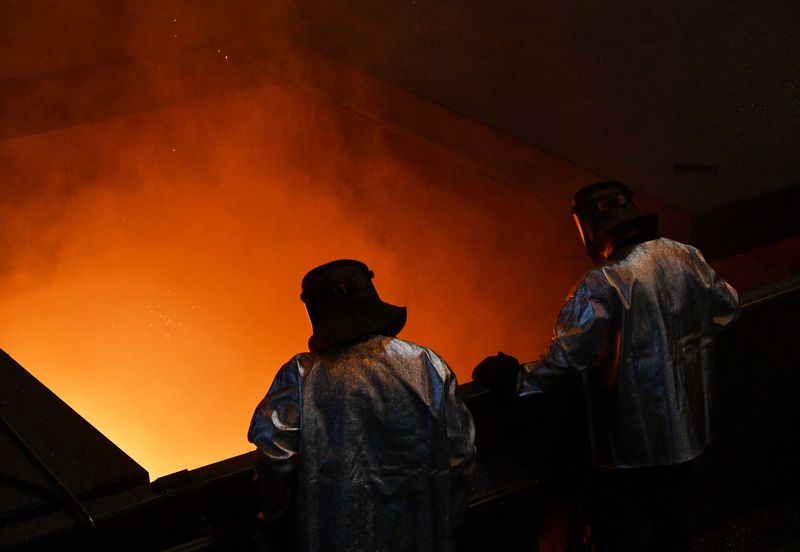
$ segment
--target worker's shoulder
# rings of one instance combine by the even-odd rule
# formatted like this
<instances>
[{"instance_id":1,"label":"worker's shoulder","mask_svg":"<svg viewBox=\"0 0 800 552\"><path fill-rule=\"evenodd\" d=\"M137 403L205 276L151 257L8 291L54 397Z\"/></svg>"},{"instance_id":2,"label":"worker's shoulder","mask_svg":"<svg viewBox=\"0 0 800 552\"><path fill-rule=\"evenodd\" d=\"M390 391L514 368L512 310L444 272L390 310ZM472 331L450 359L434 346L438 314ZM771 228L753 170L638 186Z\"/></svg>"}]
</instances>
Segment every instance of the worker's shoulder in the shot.
<instances>
[{"instance_id":1,"label":"worker's shoulder","mask_svg":"<svg viewBox=\"0 0 800 552\"><path fill-rule=\"evenodd\" d=\"M663 262L670 263L675 263L689 267L694 271L706 272L708 269L708 264L702 252L696 247L691 245L666 238L661 238L655 241L655 248L657 255Z\"/></svg>"},{"instance_id":2,"label":"worker's shoulder","mask_svg":"<svg viewBox=\"0 0 800 552\"><path fill-rule=\"evenodd\" d=\"M302 352L294 355L289 359L284 366L293 365L301 365L309 363L314 361L315 355L309 352Z\"/></svg>"},{"instance_id":3,"label":"worker's shoulder","mask_svg":"<svg viewBox=\"0 0 800 552\"><path fill-rule=\"evenodd\" d=\"M428 347L398 337L394 337L388 342L387 346L402 354L412 356L418 356L422 354L426 354L437 359L441 359L433 350Z\"/></svg>"},{"instance_id":4,"label":"worker's shoulder","mask_svg":"<svg viewBox=\"0 0 800 552\"><path fill-rule=\"evenodd\" d=\"M388 344L387 350L394 359L402 359L410 365L420 367L427 366L427 372L430 374L436 373L438 378L442 381L447 381L455 378L455 374L445 360L430 348L422 345L395 337Z\"/></svg>"},{"instance_id":5,"label":"worker's shoulder","mask_svg":"<svg viewBox=\"0 0 800 552\"><path fill-rule=\"evenodd\" d=\"M614 258L599 268L601 272L607 275L610 270L618 269L622 270L629 269L634 270L646 268L652 263L675 261L679 262L688 260L705 262L702 253L694 246L667 238L662 237L653 240L649 240L624 249L621 255Z\"/></svg>"},{"instance_id":6,"label":"worker's shoulder","mask_svg":"<svg viewBox=\"0 0 800 552\"><path fill-rule=\"evenodd\" d=\"M684 263L694 263L702 259L702 254L692 246L666 238L657 238L625 247L617 251L609 258L586 272L576 288L580 286L587 288L609 285L616 288L620 281L628 281L636 278L643 274L649 274L653 272L655 267L665 264Z\"/></svg>"},{"instance_id":7,"label":"worker's shoulder","mask_svg":"<svg viewBox=\"0 0 800 552\"><path fill-rule=\"evenodd\" d=\"M303 352L294 355L287 361L283 364L276 374L276 378L287 378L302 377L307 368L314 364L315 358L313 353Z\"/></svg>"},{"instance_id":8,"label":"worker's shoulder","mask_svg":"<svg viewBox=\"0 0 800 552\"><path fill-rule=\"evenodd\" d=\"M698 248L689 244L681 242L671 239L662 237L652 241L654 246L670 250L682 251L696 255L702 255Z\"/></svg>"},{"instance_id":9,"label":"worker's shoulder","mask_svg":"<svg viewBox=\"0 0 800 552\"><path fill-rule=\"evenodd\" d=\"M387 346L396 356L404 357L410 359L424 357L444 373L448 371L449 367L445 360L431 348L409 341L395 337L393 337Z\"/></svg>"}]
</instances>

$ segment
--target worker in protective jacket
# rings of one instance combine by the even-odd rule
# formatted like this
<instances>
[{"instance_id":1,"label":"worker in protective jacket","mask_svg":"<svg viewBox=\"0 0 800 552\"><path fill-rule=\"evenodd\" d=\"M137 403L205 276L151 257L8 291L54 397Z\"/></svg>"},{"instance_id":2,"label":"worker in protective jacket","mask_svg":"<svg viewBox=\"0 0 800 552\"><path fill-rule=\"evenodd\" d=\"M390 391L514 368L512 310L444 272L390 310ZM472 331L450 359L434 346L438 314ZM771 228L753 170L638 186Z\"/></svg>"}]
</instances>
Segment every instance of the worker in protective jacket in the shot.
<instances>
[{"instance_id":1,"label":"worker in protective jacket","mask_svg":"<svg viewBox=\"0 0 800 552\"><path fill-rule=\"evenodd\" d=\"M456 393L457 381L449 366L431 349L395 338L406 322L406 309L382 302L371 281L373 274L362 262L340 259L313 269L303 278L301 299L305 304L314 331L309 341L310 352L296 355L279 370L267 394L255 410L247 437L261 452L267 481L265 502L273 507L272 515L295 501L296 545L305 551L451 551L453 531L463 512L475 460L474 427L470 414Z\"/></svg>"},{"instance_id":2,"label":"worker in protective jacket","mask_svg":"<svg viewBox=\"0 0 800 552\"><path fill-rule=\"evenodd\" d=\"M688 548L688 502L691 485L691 461L701 455L711 436L713 334L734 321L739 313L737 292L718 276L695 247L658 237L656 215L640 212L633 204L631 191L619 182L601 182L579 190L574 196L573 214L587 252L596 264L573 288L558 316L552 341L539 361L519 365L514 358L503 354L488 358L476 367L472 378L501 390L513 388L518 396L536 395L556 386L573 383L582 387L587 415L592 467L587 490L587 512L596 551L652 549L681 550Z\"/></svg>"}]
</instances>

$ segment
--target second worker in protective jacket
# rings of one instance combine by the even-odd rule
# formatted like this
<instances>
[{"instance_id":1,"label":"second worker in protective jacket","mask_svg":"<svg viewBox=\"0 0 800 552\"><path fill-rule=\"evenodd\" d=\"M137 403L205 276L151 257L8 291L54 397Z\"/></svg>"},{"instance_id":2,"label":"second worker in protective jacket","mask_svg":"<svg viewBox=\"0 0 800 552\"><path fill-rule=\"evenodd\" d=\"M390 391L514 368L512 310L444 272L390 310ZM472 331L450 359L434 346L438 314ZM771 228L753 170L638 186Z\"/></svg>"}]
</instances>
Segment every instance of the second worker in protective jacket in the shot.
<instances>
[{"instance_id":1,"label":"second worker in protective jacket","mask_svg":"<svg viewBox=\"0 0 800 552\"><path fill-rule=\"evenodd\" d=\"M587 508L593 543L597 551L650 549L685 550L688 546L688 501L692 484L691 461L701 455L711 436L713 357L713 334L735 321L738 314L738 293L715 273L696 248L658 236L655 215L641 212L634 206L630 190L619 182L601 182L579 190L574 197L572 213L587 252L595 264L574 287L557 317L552 341L538 361L519 365L512 356L490 357L476 367L472 378L506 393L511 386L520 397L542 393L554 386L572 383L581 387L587 414L592 466L587 490Z\"/></svg>"}]
</instances>

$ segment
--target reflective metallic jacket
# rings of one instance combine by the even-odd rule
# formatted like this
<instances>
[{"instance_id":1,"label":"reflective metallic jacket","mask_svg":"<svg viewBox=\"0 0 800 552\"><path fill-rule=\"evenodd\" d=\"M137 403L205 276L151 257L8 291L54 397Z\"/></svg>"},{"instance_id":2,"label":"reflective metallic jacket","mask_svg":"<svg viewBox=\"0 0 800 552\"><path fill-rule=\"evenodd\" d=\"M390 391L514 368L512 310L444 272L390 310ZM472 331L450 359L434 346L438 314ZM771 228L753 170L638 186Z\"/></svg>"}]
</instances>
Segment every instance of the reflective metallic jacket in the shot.
<instances>
[{"instance_id":1,"label":"reflective metallic jacket","mask_svg":"<svg viewBox=\"0 0 800 552\"><path fill-rule=\"evenodd\" d=\"M523 365L518 382L518 393L522 396L540 392L551 385L576 377L580 378L589 418L589 434L594 465L610 467L641 467L678 464L699 456L710 439L710 428L713 334L734 321L738 315L737 292L717 275L696 248L663 238L623 248L604 264L588 272L572 291L558 317L551 344L539 361Z\"/></svg>"},{"instance_id":2,"label":"reflective metallic jacket","mask_svg":"<svg viewBox=\"0 0 800 552\"><path fill-rule=\"evenodd\" d=\"M296 468L299 541L306 551L450 551L453 529L463 511L475 461L474 428L471 416L456 393L457 379L445 362L431 350L396 338L373 336L358 343L326 348L322 352L298 354L279 370L268 393L255 410L248 436L271 465Z\"/></svg>"}]
</instances>

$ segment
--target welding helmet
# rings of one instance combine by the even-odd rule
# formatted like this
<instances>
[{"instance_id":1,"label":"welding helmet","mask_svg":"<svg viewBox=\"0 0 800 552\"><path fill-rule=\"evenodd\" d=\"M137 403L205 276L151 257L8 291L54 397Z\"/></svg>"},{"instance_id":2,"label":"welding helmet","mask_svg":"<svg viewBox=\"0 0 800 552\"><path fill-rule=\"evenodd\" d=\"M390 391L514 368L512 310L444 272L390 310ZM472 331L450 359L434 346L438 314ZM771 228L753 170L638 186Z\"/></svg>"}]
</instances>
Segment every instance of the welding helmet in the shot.
<instances>
[{"instance_id":1,"label":"welding helmet","mask_svg":"<svg viewBox=\"0 0 800 552\"><path fill-rule=\"evenodd\" d=\"M373 334L395 336L404 327L406 320L406 308L392 305L381 300L371 280L375 276L364 263L354 260L344 260L333 261L314 268L306 274L302 281L301 301L305 304L312 327L313 333L308 342L310 351L316 352L331 344L345 342Z\"/></svg>"},{"instance_id":2,"label":"welding helmet","mask_svg":"<svg viewBox=\"0 0 800 552\"><path fill-rule=\"evenodd\" d=\"M632 191L624 184L614 181L604 181L584 187L574 194L572 206L573 217L588 255L596 260L607 257L611 251L623 241L644 241L657 237L657 216L652 213L643 213L634 206Z\"/></svg>"}]
</instances>

